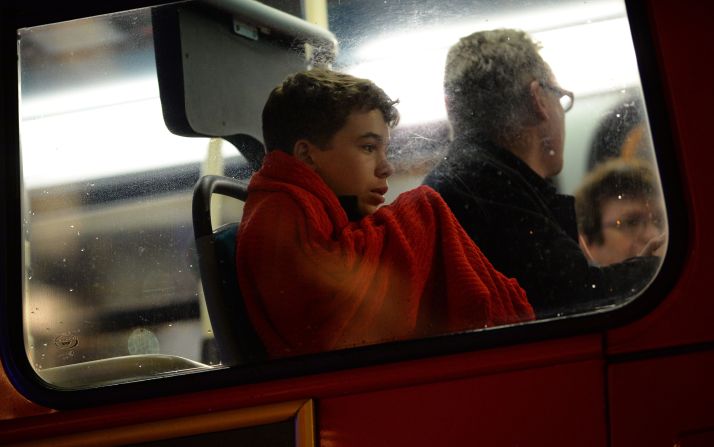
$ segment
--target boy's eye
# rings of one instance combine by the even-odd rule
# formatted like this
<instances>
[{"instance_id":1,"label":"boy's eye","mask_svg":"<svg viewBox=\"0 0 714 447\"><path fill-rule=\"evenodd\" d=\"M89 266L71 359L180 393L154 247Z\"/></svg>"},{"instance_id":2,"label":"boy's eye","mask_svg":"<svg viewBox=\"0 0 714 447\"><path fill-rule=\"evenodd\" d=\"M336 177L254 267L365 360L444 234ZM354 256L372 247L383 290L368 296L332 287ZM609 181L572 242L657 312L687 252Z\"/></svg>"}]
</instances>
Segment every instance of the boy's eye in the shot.
<instances>
[{"instance_id":1,"label":"boy's eye","mask_svg":"<svg viewBox=\"0 0 714 447\"><path fill-rule=\"evenodd\" d=\"M363 145L361 146L363 150L364 150L367 152L374 152L376 149L376 145L366 144L368 145Z\"/></svg>"}]
</instances>

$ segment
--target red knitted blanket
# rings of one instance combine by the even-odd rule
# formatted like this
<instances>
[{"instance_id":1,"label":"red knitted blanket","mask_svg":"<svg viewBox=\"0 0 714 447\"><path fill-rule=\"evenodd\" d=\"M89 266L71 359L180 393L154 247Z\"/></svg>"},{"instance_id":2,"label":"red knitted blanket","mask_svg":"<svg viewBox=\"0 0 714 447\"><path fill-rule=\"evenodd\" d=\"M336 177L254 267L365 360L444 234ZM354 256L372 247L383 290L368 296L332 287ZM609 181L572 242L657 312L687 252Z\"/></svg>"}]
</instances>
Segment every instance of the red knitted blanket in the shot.
<instances>
[{"instance_id":1,"label":"red knitted blanket","mask_svg":"<svg viewBox=\"0 0 714 447\"><path fill-rule=\"evenodd\" d=\"M460 226L446 204L436 192L424 186L400 195L395 202L356 222L349 222L337 198L320 177L295 158L283 152L276 151L268 154L261 169L252 178L237 241L237 266L239 282L249 316L271 356L286 356L500 325L533 319L533 311L517 281L507 278L494 268Z\"/></svg>"}]
</instances>

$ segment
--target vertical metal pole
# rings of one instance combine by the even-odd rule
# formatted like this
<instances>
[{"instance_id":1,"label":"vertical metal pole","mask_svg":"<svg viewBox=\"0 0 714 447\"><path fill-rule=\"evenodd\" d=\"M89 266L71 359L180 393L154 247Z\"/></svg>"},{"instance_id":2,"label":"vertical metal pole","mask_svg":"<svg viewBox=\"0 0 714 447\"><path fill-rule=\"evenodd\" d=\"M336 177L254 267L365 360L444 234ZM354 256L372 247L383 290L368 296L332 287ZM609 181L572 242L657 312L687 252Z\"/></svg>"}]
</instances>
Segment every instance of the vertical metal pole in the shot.
<instances>
[{"instance_id":1,"label":"vertical metal pole","mask_svg":"<svg viewBox=\"0 0 714 447\"><path fill-rule=\"evenodd\" d=\"M327 2L326 0L302 0L302 5L306 21L313 24L329 30ZM319 57L313 59L313 47L309 44L305 44L306 49L305 53L308 61L312 61L312 65L324 65L319 62ZM328 66L325 68L329 68L329 64Z\"/></svg>"},{"instance_id":2,"label":"vertical metal pole","mask_svg":"<svg viewBox=\"0 0 714 447\"><path fill-rule=\"evenodd\" d=\"M328 17L327 0L303 0L303 9L305 13L305 19L311 23L329 30Z\"/></svg>"},{"instance_id":3,"label":"vertical metal pole","mask_svg":"<svg viewBox=\"0 0 714 447\"><path fill-rule=\"evenodd\" d=\"M207 153L202 165L201 171L201 175L224 175L224 160L222 154L222 148L223 140L220 138L211 138L208 144ZM203 339L207 339L214 338L211 328L210 320L206 306L202 285L198 284L201 328ZM210 208L211 216L211 221L215 227L220 226L223 222L222 212L223 196L217 194L210 198L211 204Z\"/></svg>"}]
</instances>

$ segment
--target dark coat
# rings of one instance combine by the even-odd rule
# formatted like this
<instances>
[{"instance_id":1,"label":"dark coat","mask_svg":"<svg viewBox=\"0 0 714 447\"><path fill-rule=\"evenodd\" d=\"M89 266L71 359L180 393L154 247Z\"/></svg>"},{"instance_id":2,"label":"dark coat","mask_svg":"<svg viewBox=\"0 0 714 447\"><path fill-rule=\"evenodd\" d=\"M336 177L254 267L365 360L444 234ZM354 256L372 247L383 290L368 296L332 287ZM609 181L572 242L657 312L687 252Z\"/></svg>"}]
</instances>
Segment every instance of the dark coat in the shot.
<instances>
[{"instance_id":1,"label":"dark coat","mask_svg":"<svg viewBox=\"0 0 714 447\"><path fill-rule=\"evenodd\" d=\"M540 318L612 304L642 289L653 276L659 264L658 257L636 258L606 267L591 266L579 247L573 197L556 193L555 187L536 173L525 163L510 152L489 144L476 144L465 139L457 139L452 143L446 156L423 181L440 193L467 232L497 269L508 276L515 277L526 291L530 302Z\"/></svg>"}]
</instances>

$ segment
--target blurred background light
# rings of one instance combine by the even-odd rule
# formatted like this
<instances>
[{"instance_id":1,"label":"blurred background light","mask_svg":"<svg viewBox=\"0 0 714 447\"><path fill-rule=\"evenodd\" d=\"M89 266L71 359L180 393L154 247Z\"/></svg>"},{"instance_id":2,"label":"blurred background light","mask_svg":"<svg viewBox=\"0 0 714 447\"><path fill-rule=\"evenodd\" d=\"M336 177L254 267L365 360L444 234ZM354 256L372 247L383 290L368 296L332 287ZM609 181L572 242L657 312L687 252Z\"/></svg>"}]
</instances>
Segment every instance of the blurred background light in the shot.
<instances>
[{"instance_id":1,"label":"blurred background light","mask_svg":"<svg viewBox=\"0 0 714 447\"><path fill-rule=\"evenodd\" d=\"M418 124L446 119L442 88L445 60L448 49L462 37L477 31L504 27L525 29L543 46L541 54L550 65L562 86L574 92L576 97L617 90L639 82L635 56L623 2L602 2L589 4L585 3L576 7L552 8L530 11L524 15L513 15L475 19L445 26L435 26L379 36L361 46L355 53L355 62L344 69L351 74L371 79L394 98L398 98L402 125Z\"/></svg>"}]
</instances>

